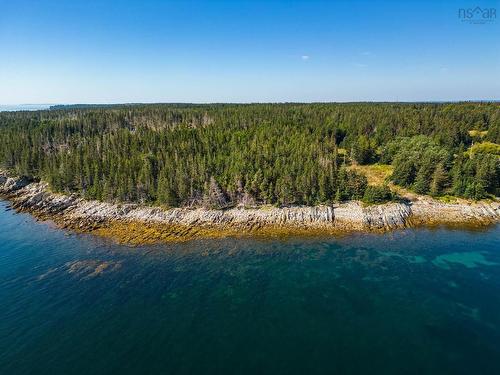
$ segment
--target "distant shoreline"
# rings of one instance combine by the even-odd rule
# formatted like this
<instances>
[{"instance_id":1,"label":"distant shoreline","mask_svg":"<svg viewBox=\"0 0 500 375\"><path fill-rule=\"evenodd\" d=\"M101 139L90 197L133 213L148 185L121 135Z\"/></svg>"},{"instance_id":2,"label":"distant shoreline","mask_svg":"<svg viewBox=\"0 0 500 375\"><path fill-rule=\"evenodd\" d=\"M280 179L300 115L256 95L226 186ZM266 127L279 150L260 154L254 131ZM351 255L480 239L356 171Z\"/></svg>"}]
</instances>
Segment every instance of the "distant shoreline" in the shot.
<instances>
[{"instance_id":1,"label":"distant shoreline","mask_svg":"<svg viewBox=\"0 0 500 375\"><path fill-rule=\"evenodd\" d=\"M144 106L165 105L193 106L228 105L243 105L266 104L288 104L292 105L323 104L411 104L439 104L480 103L499 103L500 99L462 99L460 100L437 100L403 101L372 101L368 100L358 101L309 101L300 102L294 101L260 102L256 101L240 102L134 102L112 103L84 103L62 104L39 104L35 103L17 104L10 105L4 104L0 104L0 112L30 111L49 110L75 110L103 108Z\"/></svg>"},{"instance_id":2,"label":"distant shoreline","mask_svg":"<svg viewBox=\"0 0 500 375\"><path fill-rule=\"evenodd\" d=\"M370 206L364 207L360 202L349 202L340 204L309 207L286 207L234 208L222 210L178 208L168 209L131 204L116 204L85 200L74 195L55 194L49 191L47 183L39 182L31 182L25 178L17 178L9 177L0 171L0 196L11 202L14 209L21 212L28 212L40 220L52 220L60 227L80 232L92 233L114 239L118 242L136 245L161 242L176 242L199 238L216 238L232 236L279 236L302 235L329 235L354 232L382 232L394 229L419 226L452 225L467 225L482 226L500 222L500 202L457 203L453 204L439 202L428 197L418 197L413 201Z\"/></svg>"},{"instance_id":3,"label":"distant shoreline","mask_svg":"<svg viewBox=\"0 0 500 375\"><path fill-rule=\"evenodd\" d=\"M1 105L0 103L0 112L7 112L26 111L30 111L47 110L54 106L53 104L30 104L8 105Z\"/></svg>"}]
</instances>

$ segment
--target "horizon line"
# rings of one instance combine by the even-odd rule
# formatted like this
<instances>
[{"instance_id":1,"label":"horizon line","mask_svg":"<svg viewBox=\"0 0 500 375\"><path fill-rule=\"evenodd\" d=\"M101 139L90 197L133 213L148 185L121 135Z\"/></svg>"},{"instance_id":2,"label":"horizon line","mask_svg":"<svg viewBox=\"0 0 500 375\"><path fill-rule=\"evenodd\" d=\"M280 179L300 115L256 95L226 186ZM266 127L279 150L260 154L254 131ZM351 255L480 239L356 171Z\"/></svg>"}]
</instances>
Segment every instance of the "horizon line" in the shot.
<instances>
[{"instance_id":1,"label":"horizon line","mask_svg":"<svg viewBox=\"0 0 500 375\"><path fill-rule=\"evenodd\" d=\"M216 101L212 102L198 101L189 102L179 101L169 101L163 102L159 101L131 102L69 102L63 103L59 102L51 103L24 103L6 104L0 103L0 107L33 106L55 106L98 105L102 106L111 105L178 105L180 104L187 105L191 104L196 105L207 105L230 104L307 104L331 104L364 103L450 103L473 102L500 102L500 99L458 99L454 100L444 99L442 100L363 100L315 101Z\"/></svg>"}]
</instances>

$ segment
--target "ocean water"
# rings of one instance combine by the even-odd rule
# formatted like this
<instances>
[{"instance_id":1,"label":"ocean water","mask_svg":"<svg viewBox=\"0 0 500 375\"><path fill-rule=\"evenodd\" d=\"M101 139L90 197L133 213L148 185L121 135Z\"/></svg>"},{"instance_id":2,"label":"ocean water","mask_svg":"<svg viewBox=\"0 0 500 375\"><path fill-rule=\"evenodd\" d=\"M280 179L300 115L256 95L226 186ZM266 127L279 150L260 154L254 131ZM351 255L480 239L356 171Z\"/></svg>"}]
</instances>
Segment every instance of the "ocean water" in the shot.
<instances>
[{"instance_id":1,"label":"ocean water","mask_svg":"<svg viewBox=\"0 0 500 375\"><path fill-rule=\"evenodd\" d=\"M31 104L9 105L1 105L0 103L0 112L7 111L33 111L49 109L52 105L50 104Z\"/></svg>"},{"instance_id":2,"label":"ocean water","mask_svg":"<svg viewBox=\"0 0 500 375\"><path fill-rule=\"evenodd\" d=\"M500 226L479 230L419 229L380 234L360 234L336 238L236 239L194 241L182 244L135 247L122 246L88 235L77 235L55 228L49 223L37 223L29 215L14 213L5 202L0 202L0 374L432 374L500 374Z\"/></svg>"}]
</instances>

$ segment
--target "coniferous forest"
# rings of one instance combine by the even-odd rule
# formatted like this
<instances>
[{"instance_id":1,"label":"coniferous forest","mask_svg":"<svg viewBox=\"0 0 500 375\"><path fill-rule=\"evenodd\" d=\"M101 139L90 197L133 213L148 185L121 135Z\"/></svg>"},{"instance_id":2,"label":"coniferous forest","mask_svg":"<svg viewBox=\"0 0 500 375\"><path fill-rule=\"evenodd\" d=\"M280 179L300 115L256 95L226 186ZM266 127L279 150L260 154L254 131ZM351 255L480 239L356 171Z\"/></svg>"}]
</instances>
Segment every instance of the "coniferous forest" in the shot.
<instances>
[{"instance_id":1,"label":"coniferous forest","mask_svg":"<svg viewBox=\"0 0 500 375\"><path fill-rule=\"evenodd\" d=\"M500 103L361 103L317 104L216 104L212 105L170 104L94 106L56 106L44 111L0 113L0 167L14 174L39 178L48 182L54 191L79 194L86 198L117 202L138 202L172 207L203 206L222 208L238 204L313 205L355 199L381 203L391 198L391 191L385 186L370 186L365 175L350 167L354 165L391 164L393 171L389 182L420 194L451 195L473 199L500 196Z\"/></svg>"}]
</instances>

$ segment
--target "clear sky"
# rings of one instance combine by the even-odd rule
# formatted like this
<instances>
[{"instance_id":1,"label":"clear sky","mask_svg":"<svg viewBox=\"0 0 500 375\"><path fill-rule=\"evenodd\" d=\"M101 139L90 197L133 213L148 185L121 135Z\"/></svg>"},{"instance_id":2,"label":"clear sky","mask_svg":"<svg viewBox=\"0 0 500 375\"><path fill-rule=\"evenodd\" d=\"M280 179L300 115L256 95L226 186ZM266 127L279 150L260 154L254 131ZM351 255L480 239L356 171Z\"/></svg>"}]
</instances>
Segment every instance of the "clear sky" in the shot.
<instances>
[{"instance_id":1,"label":"clear sky","mask_svg":"<svg viewBox=\"0 0 500 375\"><path fill-rule=\"evenodd\" d=\"M247 1L142 1L68 0L50 1L0 0L0 104L43 103L187 102L378 101L411 101L500 99L500 1L463 2L459 1L302 1L255 0ZM478 6L497 9L498 18L486 24L472 24L459 20L458 9Z\"/></svg>"}]
</instances>

